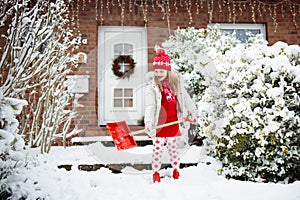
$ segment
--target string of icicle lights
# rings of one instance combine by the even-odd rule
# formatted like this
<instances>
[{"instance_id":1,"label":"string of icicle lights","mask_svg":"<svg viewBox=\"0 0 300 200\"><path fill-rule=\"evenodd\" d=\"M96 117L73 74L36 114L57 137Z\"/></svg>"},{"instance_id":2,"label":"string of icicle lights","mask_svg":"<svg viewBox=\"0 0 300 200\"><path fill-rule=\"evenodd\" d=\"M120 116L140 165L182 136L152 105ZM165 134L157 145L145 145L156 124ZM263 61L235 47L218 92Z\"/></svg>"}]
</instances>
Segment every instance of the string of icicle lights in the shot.
<instances>
[{"instance_id":1,"label":"string of icicle lights","mask_svg":"<svg viewBox=\"0 0 300 200\"><path fill-rule=\"evenodd\" d=\"M145 27L148 25L148 12L160 12L163 20L169 19L173 14L178 12L178 9L185 9L189 17L188 25L191 25L200 13L207 12L209 23L211 23L213 19L213 13L227 13L229 23L235 23L237 18L250 11L252 22L256 23L256 19L265 15L269 15L273 21L275 33L277 27L280 22L277 21L279 13L283 19L287 15L291 14L293 23L296 28L298 28L297 19L299 19L300 11L300 0L73 0L74 4L70 7L77 10L70 12L73 14L72 19L75 19L77 26L79 26L79 17L78 17L80 9L84 10L89 3L95 6L95 18L102 26L106 20L110 20L109 16L113 13L118 13L120 22L123 27L127 15L133 15L134 11L142 13ZM116 8L117 11L113 12Z\"/></svg>"}]
</instances>

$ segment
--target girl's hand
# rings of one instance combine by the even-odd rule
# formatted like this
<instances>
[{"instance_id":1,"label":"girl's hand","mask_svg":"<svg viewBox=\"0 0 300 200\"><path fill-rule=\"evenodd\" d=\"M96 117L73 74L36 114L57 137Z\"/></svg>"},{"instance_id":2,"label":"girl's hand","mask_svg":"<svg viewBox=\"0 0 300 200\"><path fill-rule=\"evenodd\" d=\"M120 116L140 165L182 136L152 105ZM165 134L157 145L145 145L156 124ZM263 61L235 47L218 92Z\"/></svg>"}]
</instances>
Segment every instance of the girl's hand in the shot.
<instances>
[{"instance_id":1,"label":"girl's hand","mask_svg":"<svg viewBox=\"0 0 300 200\"><path fill-rule=\"evenodd\" d=\"M198 113L198 111L196 110L194 111L190 114L188 116L189 121L194 124L197 123Z\"/></svg>"},{"instance_id":2,"label":"girl's hand","mask_svg":"<svg viewBox=\"0 0 300 200\"><path fill-rule=\"evenodd\" d=\"M153 137L155 137L155 132L152 128L152 124L148 123L150 124L145 124L145 132L148 136L152 138Z\"/></svg>"}]
</instances>

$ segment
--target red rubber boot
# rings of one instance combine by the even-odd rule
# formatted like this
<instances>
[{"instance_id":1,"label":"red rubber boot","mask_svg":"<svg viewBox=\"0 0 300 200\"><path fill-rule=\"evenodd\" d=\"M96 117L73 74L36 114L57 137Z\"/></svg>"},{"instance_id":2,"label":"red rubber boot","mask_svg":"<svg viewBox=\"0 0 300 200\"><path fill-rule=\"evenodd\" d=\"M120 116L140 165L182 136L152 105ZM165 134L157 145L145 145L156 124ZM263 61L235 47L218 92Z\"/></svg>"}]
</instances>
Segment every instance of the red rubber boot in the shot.
<instances>
[{"instance_id":1,"label":"red rubber boot","mask_svg":"<svg viewBox=\"0 0 300 200\"><path fill-rule=\"evenodd\" d=\"M180 177L178 170L176 169L174 169L173 174L173 178L175 179L179 179L179 175Z\"/></svg>"},{"instance_id":2,"label":"red rubber boot","mask_svg":"<svg viewBox=\"0 0 300 200\"><path fill-rule=\"evenodd\" d=\"M156 171L153 175L153 183L158 182L159 184L160 180L160 174L157 172Z\"/></svg>"}]
</instances>

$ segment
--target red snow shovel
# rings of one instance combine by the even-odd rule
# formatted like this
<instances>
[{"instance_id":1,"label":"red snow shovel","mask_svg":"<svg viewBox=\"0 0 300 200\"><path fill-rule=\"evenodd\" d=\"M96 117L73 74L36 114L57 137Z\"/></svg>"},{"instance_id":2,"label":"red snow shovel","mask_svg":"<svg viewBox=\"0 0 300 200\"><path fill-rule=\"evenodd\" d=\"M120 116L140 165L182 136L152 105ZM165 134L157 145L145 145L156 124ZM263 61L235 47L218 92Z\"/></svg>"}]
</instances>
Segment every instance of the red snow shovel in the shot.
<instances>
[{"instance_id":1,"label":"red snow shovel","mask_svg":"<svg viewBox=\"0 0 300 200\"><path fill-rule=\"evenodd\" d=\"M121 122L117 122L107 123L107 125L108 129L113 139L114 143L118 150L125 150L131 148L138 146L133 137L133 135L137 135L145 132L145 129L140 130L132 132L130 130L126 122L124 121L119 121ZM176 124L184 122L190 122L195 123L196 121L197 120L193 121L187 117L182 119L164 124L157 126L153 127L153 130L157 129Z\"/></svg>"}]
</instances>

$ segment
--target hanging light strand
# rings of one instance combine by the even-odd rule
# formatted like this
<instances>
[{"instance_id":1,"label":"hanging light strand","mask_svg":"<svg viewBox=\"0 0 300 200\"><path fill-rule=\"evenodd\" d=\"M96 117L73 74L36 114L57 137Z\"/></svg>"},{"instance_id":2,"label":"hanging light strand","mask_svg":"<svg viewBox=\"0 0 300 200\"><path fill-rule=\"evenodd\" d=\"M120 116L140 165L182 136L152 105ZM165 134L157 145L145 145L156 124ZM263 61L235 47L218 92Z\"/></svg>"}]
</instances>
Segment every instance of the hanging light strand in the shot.
<instances>
[{"instance_id":1,"label":"hanging light strand","mask_svg":"<svg viewBox=\"0 0 300 200\"><path fill-rule=\"evenodd\" d=\"M234 0L232 3L232 11L233 15L232 13L233 23L235 23L236 19L236 6Z\"/></svg>"},{"instance_id":2,"label":"hanging light strand","mask_svg":"<svg viewBox=\"0 0 300 200\"><path fill-rule=\"evenodd\" d=\"M275 24L275 33L276 31L278 26L277 17L277 6L273 6L273 20Z\"/></svg>"},{"instance_id":3,"label":"hanging light strand","mask_svg":"<svg viewBox=\"0 0 300 200\"><path fill-rule=\"evenodd\" d=\"M125 5L124 0L121 0L121 3L119 4L121 9L121 26L125 25L124 24L125 14Z\"/></svg>"},{"instance_id":4,"label":"hanging light strand","mask_svg":"<svg viewBox=\"0 0 300 200\"><path fill-rule=\"evenodd\" d=\"M284 4L281 4L281 17L284 18Z\"/></svg>"},{"instance_id":5,"label":"hanging light strand","mask_svg":"<svg viewBox=\"0 0 300 200\"><path fill-rule=\"evenodd\" d=\"M103 12L104 5L103 4L103 0L100 0L100 20L101 20L100 24L103 25L104 21Z\"/></svg>"},{"instance_id":6,"label":"hanging light strand","mask_svg":"<svg viewBox=\"0 0 300 200\"><path fill-rule=\"evenodd\" d=\"M95 16L96 14L95 20L98 21L99 20L98 11L98 0L95 0Z\"/></svg>"},{"instance_id":7,"label":"hanging light strand","mask_svg":"<svg viewBox=\"0 0 300 200\"><path fill-rule=\"evenodd\" d=\"M85 10L86 3L85 0L82 0L82 10Z\"/></svg>"},{"instance_id":8,"label":"hanging light strand","mask_svg":"<svg viewBox=\"0 0 300 200\"><path fill-rule=\"evenodd\" d=\"M195 6L196 4L196 13L198 16L199 12L199 5L197 1L196 0Z\"/></svg>"},{"instance_id":9,"label":"hanging light strand","mask_svg":"<svg viewBox=\"0 0 300 200\"><path fill-rule=\"evenodd\" d=\"M163 15L161 19L166 20L171 16L171 4L174 8L173 13L178 13L178 8L185 8L189 18L189 25L193 24L193 11L196 15L201 14L200 8L203 9L206 4L208 18L208 22L211 23L213 18L214 9L219 13L225 13L228 17L228 22L232 22L235 23L237 16L243 16L243 14L248 13L248 5L251 9L249 11L251 15L251 19L255 24L258 17L262 18L267 11L273 22L276 31L279 21L277 19L278 15L282 18L286 17L287 13L291 14L293 23L296 28L298 28L300 9L300 2L293 0L283 0L274 2L262 0L129 0L129 5L127 0L94 0L95 4L95 18L97 21L101 20L101 26L104 22L104 8L108 16L112 13L112 9L118 7L120 8L120 22L122 26L124 25L127 6L128 3L128 12L132 13L135 5L142 13L146 27L148 23L148 7L151 6L153 12L157 12L156 8L160 9ZM70 17L72 21L76 23L75 27L79 28L80 23L79 18L79 12L85 10L87 3L91 4L92 0L75 0L74 4L70 3L70 10L71 12Z\"/></svg>"},{"instance_id":10,"label":"hanging light strand","mask_svg":"<svg viewBox=\"0 0 300 200\"><path fill-rule=\"evenodd\" d=\"M163 15L162 20L165 20L167 15L164 5L164 4L163 0L161 2L157 2L157 5L161 8L161 12L163 12Z\"/></svg>"},{"instance_id":11,"label":"hanging light strand","mask_svg":"<svg viewBox=\"0 0 300 200\"><path fill-rule=\"evenodd\" d=\"M250 2L251 8L251 18L254 23L256 23L255 14L256 1L254 0L253 0L253 4L252 2Z\"/></svg>"},{"instance_id":12,"label":"hanging light strand","mask_svg":"<svg viewBox=\"0 0 300 200\"><path fill-rule=\"evenodd\" d=\"M145 12L144 16L145 28L148 26L148 3L146 0L145 5Z\"/></svg>"},{"instance_id":13,"label":"hanging light strand","mask_svg":"<svg viewBox=\"0 0 300 200\"><path fill-rule=\"evenodd\" d=\"M218 0L218 7L220 12L222 12L222 3L221 5L220 0ZM201 2L202 4L202 1Z\"/></svg>"},{"instance_id":14,"label":"hanging light strand","mask_svg":"<svg viewBox=\"0 0 300 200\"><path fill-rule=\"evenodd\" d=\"M167 0L165 0L164 5L164 6L166 10L167 23L168 27L168 31L169 35L171 35L170 22L169 18L170 16L170 12L169 1Z\"/></svg>"},{"instance_id":15,"label":"hanging light strand","mask_svg":"<svg viewBox=\"0 0 300 200\"><path fill-rule=\"evenodd\" d=\"M180 0L180 7L184 7L183 6L182 0Z\"/></svg>"},{"instance_id":16,"label":"hanging light strand","mask_svg":"<svg viewBox=\"0 0 300 200\"><path fill-rule=\"evenodd\" d=\"M276 8L275 10L276 6L268 5L268 9L271 19L272 17L274 28L275 26L274 31L275 33L277 30L277 25L276 12ZM272 7L274 7L273 9L272 11Z\"/></svg>"},{"instance_id":17,"label":"hanging light strand","mask_svg":"<svg viewBox=\"0 0 300 200\"><path fill-rule=\"evenodd\" d=\"M261 5L262 4L258 3L258 8L257 9L259 14L259 18L262 18L263 16L262 12L261 8L262 10Z\"/></svg>"},{"instance_id":18,"label":"hanging light strand","mask_svg":"<svg viewBox=\"0 0 300 200\"><path fill-rule=\"evenodd\" d=\"M72 24L75 20L75 15L74 10L75 12L74 6L75 5L71 4L71 11L69 11L71 16L70 19L71 17L71 19Z\"/></svg>"},{"instance_id":19,"label":"hanging light strand","mask_svg":"<svg viewBox=\"0 0 300 200\"><path fill-rule=\"evenodd\" d=\"M129 12L132 13L133 11L133 4L132 0L130 0L129 5Z\"/></svg>"},{"instance_id":20,"label":"hanging light strand","mask_svg":"<svg viewBox=\"0 0 300 200\"><path fill-rule=\"evenodd\" d=\"M140 7L141 7L143 15L145 29L147 27L148 21L147 19L148 7L147 1L143 2L145 3L141 3Z\"/></svg>"},{"instance_id":21,"label":"hanging light strand","mask_svg":"<svg viewBox=\"0 0 300 200\"><path fill-rule=\"evenodd\" d=\"M193 21L193 19L191 9L192 6L190 5L192 4L191 1L191 0L187 1L185 1L185 6L189 16L189 25L191 25Z\"/></svg>"},{"instance_id":22,"label":"hanging light strand","mask_svg":"<svg viewBox=\"0 0 300 200\"><path fill-rule=\"evenodd\" d=\"M108 1L106 3L106 8L108 16L110 13L110 3L112 2Z\"/></svg>"},{"instance_id":23,"label":"hanging light strand","mask_svg":"<svg viewBox=\"0 0 300 200\"><path fill-rule=\"evenodd\" d=\"M226 4L228 11L228 21L231 22L232 22L232 15L230 3L228 0Z\"/></svg>"},{"instance_id":24,"label":"hanging light strand","mask_svg":"<svg viewBox=\"0 0 300 200\"><path fill-rule=\"evenodd\" d=\"M177 1L175 1L174 4L175 9L175 13L178 13Z\"/></svg>"},{"instance_id":25,"label":"hanging light strand","mask_svg":"<svg viewBox=\"0 0 300 200\"><path fill-rule=\"evenodd\" d=\"M76 8L76 28L79 29L80 27L79 22L80 24L79 16L80 2L80 0L77 0L76 3L77 3Z\"/></svg>"},{"instance_id":26,"label":"hanging light strand","mask_svg":"<svg viewBox=\"0 0 300 200\"><path fill-rule=\"evenodd\" d=\"M209 23L212 23L212 18L213 10L213 6L212 2L207 2L207 12L209 19Z\"/></svg>"},{"instance_id":27,"label":"hanging light strand","mask_svg":"<svg viewBox=\"0 0 300 200\"><path fill-rule=\"evenodd\" d=\"M151 5L153 12L156 12L155 5L155 4L154 0L151 0Z\"/></svg>"},{"instance_id":28,"label":"hanging light strand","mask_svg":"<svg viewBox=\"0 0 300 200\"><path fill-rule=\"evenodd\" d=\"M293 18L293 22L296 28L298 28L298 26L296 20L296 12L295 8L296 10L296 5L294 4L289 3L290 11L292 14Z\"/></svg>"}]
</instances>

